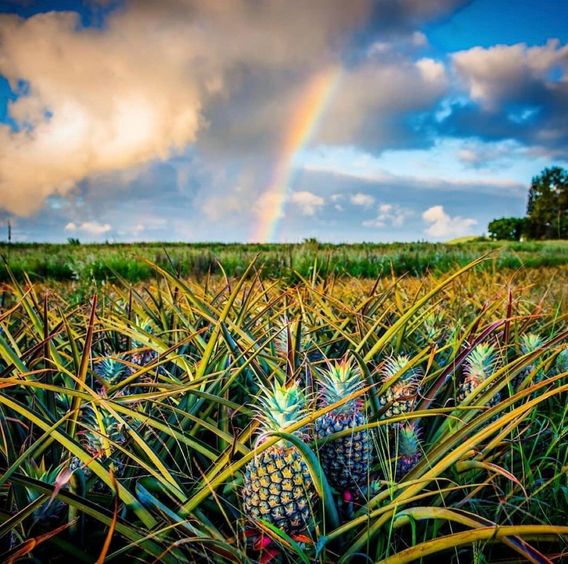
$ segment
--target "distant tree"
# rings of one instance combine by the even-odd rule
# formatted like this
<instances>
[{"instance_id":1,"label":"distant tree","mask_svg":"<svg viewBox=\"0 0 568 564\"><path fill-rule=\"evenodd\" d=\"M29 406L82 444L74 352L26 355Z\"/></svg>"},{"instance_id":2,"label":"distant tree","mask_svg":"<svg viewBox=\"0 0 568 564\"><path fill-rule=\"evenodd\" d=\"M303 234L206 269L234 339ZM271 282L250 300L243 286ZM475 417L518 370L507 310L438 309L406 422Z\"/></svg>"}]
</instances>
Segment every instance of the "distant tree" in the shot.
<instances>
[{"instance_id":1,"label":"distant tree","mask_svg":"<svg viewBox=\"0 0 568 564\"><path fill-rule=\"evenodd\" d=\"M530 239L559 239L568 238L568 171L558 166L543 169L539 175L533 178L529 192L527 208L527 219L526 232Z\"/></svg>"},{"instance_id":2,"label":"distant tree","mask_svg":"<svg viewBox=\"0 0 568 564\"><path fill-rule=\"evenodd\" d=\"M526 218L508 217L504 217L502 218L493 220L489 223L488 228L490 238L494 240L507 240L516 241L520 240L522 234L526 223Z\"/></svg>"},{"instance_id":3,"label":"distant tree","mask_svg":"<svg viewBox=\"0 0 568 564\"><path fill-rule=\"evenodd\" d=\"M67 243L72 246L76 246L80 245L80 241L78 238L74 238L70 237L67 239Z\"/></svg>"}]
</instances>

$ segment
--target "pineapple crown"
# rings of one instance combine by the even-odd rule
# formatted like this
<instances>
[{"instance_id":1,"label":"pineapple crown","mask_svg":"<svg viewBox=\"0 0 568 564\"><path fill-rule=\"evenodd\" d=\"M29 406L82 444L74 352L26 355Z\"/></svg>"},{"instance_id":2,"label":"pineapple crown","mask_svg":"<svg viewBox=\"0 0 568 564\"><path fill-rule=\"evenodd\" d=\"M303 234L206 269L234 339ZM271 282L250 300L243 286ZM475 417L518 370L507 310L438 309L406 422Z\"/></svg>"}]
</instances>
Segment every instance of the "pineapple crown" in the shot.
<instances>
[{"instance_id":1,"label":"pineapple crown","mask_svg":"<svg viewBox=\"0 0 568 564\"><path fill-rule=\"evenodd\" d=\"M320 396L324 404L328 405L336 402L347 396L360 390L363 386L362 375L359 367L352 365L351 359L343 359L332 364L328 362L328 368L318 370L320 390ZM354 403L361 403L361 398L356 398L338 407L339 410L346 411L353 407Z\"/></svg>"},{"instance_id":2,"label":"pineapple crown","mask_svg":"<svg viewBox=\"0 0 568 564\"><path fill-rule=\"evenodd\" d=\"M55 491L51 498L33 512L33 516L39 520L48 519L53 516L56 516L63 507L63 503L54 500L57 490L68 487L66 485L71 475L71 472L65 470L65 463L53 468L47 469L45 463L44 459L38 464L34 461L27 461L22 468L23 472L27 476L55 487ZM25 488L29 502L33 502L39 498L42 494L41 490L31 487Z\"/></svg>"},{"instance_id":3,"label":"pineapple crown","mask_svg":"<svg viewBox=\"0 0 568 564\"><path fill-rule=\"evenodd\" d=\"M386 383L398 374L401 374L400 381L409 385L416 385L422 374L420 369L416 367L410 368L411 360L409 356L402 354L395 356L391 356L386 359L382 367L380 372L384 383Z\"/></svg>"},{"instance_id":4,"label":"pineapple crown","mask_svg":"<svg viewBox=\"0 0 568 564\"><path fill-rule=\"evenodd\" d=\"M117 360L112 358L105 358L96 365L95 372L106 384L113 384L119 382L126 373L126 368L124 364Z\"/></svg>"},{"instance_id":5,"label":"pineapple crown","mask_svg":"<svg viewBox=\"0 0 568 564\"><path fill-rule=\"evenodd\" d=\"M25 475L29 477L46 483L52 485L54 485L58 476L64 467L64 463L56 467L47 469L43 457L39 464L32 460L26 461L22 469ZM30 488L30 493L34 492L33 498L39 497L40 493L39 491Z\"/></svg>"},{"instance_id":6,"label":"pineapple crown","mask_svg":"<svg viewBox=\"0 0 568 564\"><path fill-rule=\"evenodd\" d=\"M302 418L306 410L306 404L304 396L300 388L297 384L286 385L275 382L270 389L262 387L263 395L259 397L258 415L263 424L265 431L279 431Z\"/></svg>"},{"instance_id":7,"label":"pineapple crown","mask_svg":"<svg viewBox=\"0 0 568 564\"><path fill-rule=\"evenodd\" d=\"M465 363L464 373L468 376L483 379L489 376L493 370L496 360L494 346L487 343L480 343L472 349Z\"/></svg>"},{"instance_id":8,"label":"pineapple crown","mask_svg":"<svg viewBox=\"0 0 568 564\"><path fill-rule=\"evenodd\" d=\"M520 345L521 351L523 355L533 352L539 348L544 344L544 339L539 335L535 333L526 333L521 336L520 341Z\"/></svg>"},{"instance_id":9,"label":"pineapple crown","mask_svg":"<svg viewBox=\"0 0 568 564\"><path fill-rule=\"evenodd\" d=\"M439 337L442 333L443 329L442 328L444 320L444 316L442 312L431 312L424 318L423 323L423 327L424 335L427 340L434 340Z\"/></svg>"},{"instance_id":10,"label":"pineapple crown","mask_svg":"<svg viewBox=\"0 0 568 564\"><path fill-rule=\"evenodd\" d=\"M399 454L403 456L413 456L419 451L421 432L417 424L412 422L409 422L400 427L399 434Z\"/></svg>"}]
</instances>

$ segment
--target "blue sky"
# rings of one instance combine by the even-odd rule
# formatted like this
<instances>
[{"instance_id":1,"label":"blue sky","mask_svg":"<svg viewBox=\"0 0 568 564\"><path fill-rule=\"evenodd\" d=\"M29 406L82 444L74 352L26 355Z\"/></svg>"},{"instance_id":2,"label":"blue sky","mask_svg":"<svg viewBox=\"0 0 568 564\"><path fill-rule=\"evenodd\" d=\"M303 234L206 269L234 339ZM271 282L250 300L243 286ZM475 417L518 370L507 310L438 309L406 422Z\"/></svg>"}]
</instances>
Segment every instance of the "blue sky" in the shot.
<instances>
[{"instance_id":1,"label":"blue sky","mask_svg":"<svg viewBox=\"0 0 568 564\"><path fill-rule=\"evenodd\" d=\"M87 241L182 240L248 241L254 238L266 214L276 218L273 241L297 241L309 236L328 241L444 240L483 232L494 217L523 214L530 179L548 165L568 166L568 2L561 0L311 0L268 0L260 5L252 0L110 0L0 1L0 222L12 222L15 240L63 241L72 236ZM323 71L341 68L340 78L308 141L291 159L281 207L271 181L281 169L291 126L307 104L306 92Z\"/></svg>"}]
</instances>

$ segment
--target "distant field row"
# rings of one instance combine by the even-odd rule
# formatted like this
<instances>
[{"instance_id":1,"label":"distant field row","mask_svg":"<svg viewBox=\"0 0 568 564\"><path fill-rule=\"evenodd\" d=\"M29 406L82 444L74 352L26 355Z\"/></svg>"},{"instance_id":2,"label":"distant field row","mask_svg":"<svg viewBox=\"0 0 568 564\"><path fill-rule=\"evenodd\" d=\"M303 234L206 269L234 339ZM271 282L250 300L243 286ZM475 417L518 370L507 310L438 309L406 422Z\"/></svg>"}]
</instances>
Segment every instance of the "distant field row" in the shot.
<instances>
[{"instance_id":1,"label":"distant field row","mask_svg":"<svg viewBox=\"0 0 568 564\"><path fill-rule=\"evenodd\" d=\"M258 254L257 264L266 278L286 278L292 280L298 275L311 276L315 265L321 275L345 275L363 278L372 278L392 272L398 275L405 273L416 276L428 273L442 273L466 264L483 254L492 251L492 257L481 268L497 270L568 265L568 241L555 241L510 243L475 241L455 244L409 243L336 245L311 242L297 244L271 244L165 243L80 245L62 244L0 244L0 252L4 259L0 269L0 282L9 280L8 267L18 279L27 274L31 279L62 281L70 280L89 281L114 280L123 279L130 282L137 282L153 278L156 272L148 261L184 277L202 277L208 274L219 274L223 271L230 276L239 276Z\"/></svg>"}]
</instances>

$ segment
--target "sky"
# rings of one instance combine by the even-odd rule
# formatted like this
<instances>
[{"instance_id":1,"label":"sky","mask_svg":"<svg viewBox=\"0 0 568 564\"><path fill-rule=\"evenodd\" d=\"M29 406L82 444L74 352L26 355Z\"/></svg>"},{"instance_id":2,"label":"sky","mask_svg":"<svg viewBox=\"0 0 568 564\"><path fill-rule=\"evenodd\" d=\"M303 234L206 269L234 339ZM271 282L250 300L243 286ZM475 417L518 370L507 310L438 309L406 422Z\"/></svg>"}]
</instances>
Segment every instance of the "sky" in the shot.
<instances>
[{"instance_id":1,"label":"sky","mask_svg":"<svg viewBox=\"0 0 568 564\"><path fill-rule=\"evenodd\" d=\"M0 0L0 239L4 240L8 221L15 241L65 241L71 237L84 241L253 241L296 242L311 237L330 242L443 240L485 233L490 219L524 215L531 178L550 165L568 166L568 2L561 0L173 0Z\"/></svg>"}]
</instances>

